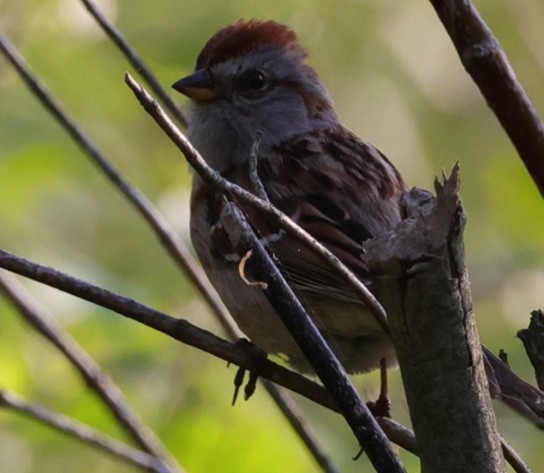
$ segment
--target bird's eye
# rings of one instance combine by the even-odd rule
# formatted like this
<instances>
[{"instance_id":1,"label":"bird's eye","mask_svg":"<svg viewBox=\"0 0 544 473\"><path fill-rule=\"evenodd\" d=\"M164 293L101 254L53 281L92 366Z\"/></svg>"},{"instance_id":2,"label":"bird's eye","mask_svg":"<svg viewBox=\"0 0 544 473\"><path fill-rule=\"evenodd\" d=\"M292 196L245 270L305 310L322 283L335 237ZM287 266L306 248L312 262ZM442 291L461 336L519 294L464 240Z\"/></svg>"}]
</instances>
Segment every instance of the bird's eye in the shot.
<instances>
[{"instance_id":1,"label":"bird's eye","mask_svg":"<svg viewBox=\"0 0 544 473\"><path fill-rule=\"evenodd\" d=\"M251 71L247 75L246 80L246 84L250 89L255 90L262 90L266 84L266 80L264 74L260 71Z\"/></svg>"},{"instance_id":2,"label":"bird's eye","mask_svg":"<svg viewBox=\"0 0 544 473\"><path fill-rule=\"evenodd\" d=\"M265 90L269 84L268 78L262 71L258 70L250 70L241 76L239 82L239 88L242 93L247 96L254 96Z\"/></svg>"}]
</instances>

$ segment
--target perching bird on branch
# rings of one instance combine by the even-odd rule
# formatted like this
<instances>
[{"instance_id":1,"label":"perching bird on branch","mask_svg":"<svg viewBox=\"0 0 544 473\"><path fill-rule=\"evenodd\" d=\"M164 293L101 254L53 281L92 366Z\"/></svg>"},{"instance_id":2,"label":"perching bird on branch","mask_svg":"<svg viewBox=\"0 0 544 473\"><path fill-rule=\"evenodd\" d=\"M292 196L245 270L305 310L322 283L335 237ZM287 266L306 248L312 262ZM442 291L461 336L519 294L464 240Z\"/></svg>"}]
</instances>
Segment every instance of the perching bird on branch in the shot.
<instances>
[{"instance_id":1,"label":"perching bird on branch","mask_svg":"<svg viewBox=\"0 0 544 473\"><path fill-rule=\"evenodd\" d=\"M195 72L175 83L174 88L191 98L193 103L189 119L189 138L209 164L229 180L249 190L254 190L251 168L252 155L256 160L256 173L270 202L284 212L337 256L363 281L372 286L368 271L361 258L363 241L392 229L400 220L399 199L406 187L399 173L381 152L356 136L340 122L327 91L317 74L305 61L307 53L299 44L293 31L275 21L240 21L217 32L206 44L198 57ZM261 237L266 239L280 263L285 276L349 373L368 371L378 367L382 359L394 365L395 353L390 340L356 294L322 261L302 245L272 226L252 209L242 205L249 220ZM191 237L197 253L208 275L243 332L264 351L284 355L292 365L303 372L310 369L308 363L258 287L248 286L239 275L240 255L232 248L222 226L223 199L205 185L199 176L194 175L191 205Z\"/></svg>"}]
</instances>

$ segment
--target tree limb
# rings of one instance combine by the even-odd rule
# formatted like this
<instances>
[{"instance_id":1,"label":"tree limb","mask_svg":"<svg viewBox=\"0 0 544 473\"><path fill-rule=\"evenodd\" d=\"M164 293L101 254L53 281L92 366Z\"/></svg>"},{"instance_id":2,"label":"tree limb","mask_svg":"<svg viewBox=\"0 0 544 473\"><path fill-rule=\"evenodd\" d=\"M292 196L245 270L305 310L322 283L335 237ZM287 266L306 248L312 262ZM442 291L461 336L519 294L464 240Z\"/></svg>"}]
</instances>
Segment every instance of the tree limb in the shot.
<instances>
[{"instance_id":1,"label":"tree limb","mask_svg":"<svg viewBox=\"0 0 544 473\"><path fill-rule=\"evenodd\" d=\"M519 155L541 194L544 198L544 125L522 86L518 81L510 64L496 37L485 23L470 0L430 0L451 39L458 53L463 65L478 87L517 150Z\"/></svg>"},{"instance_id":2,"label":"tree limb","mask_svg":"<svg viewBox=\"0 0 544 473\"><path fill-rule=\"evenodd\" d=\"M405 201L409 216L392 232L365 243L365 262L379 275L375 280L377 294L386 306L414 429L418 442L423 471L429 473L446 472L483 473L497 473L506 471L483 363L483 358L473 313L468 279L464 264L462 234L465 218L459 199L459 175L457 165L444 184L437 182L437 200L417 191L406 194Z\"/></svg>"},{"instance_id":3,"label":"tree limb","mask_svg":"<svg viewBox=\"0 0 544 473\"><path fill-rule=\"evenodd\" d=\"M392 473L406 471L397 456L393 451L385 435L345 372L341 364L292 290L283 277L275 262L255 234L236 204L228 203L229 209L228 217L224 218L223 223L229 235L240 240L231 242L234 247L241 247L252 252L248 262L256 279L263 282L262 291L276 310L276 312L326 388L377 472Z\"/></svg>"},{"instance_id":4,"label":"tree limb","mask_svg":"<svg viewBox=\"0 0 544 473\"><path fill-rule=\"evenodd\" d=\"M130 45L121 32L115 26L100 10L94 1L90 0L81 0L81 2L90 14L100 26L109 38L121 51L127 60L142 77L151 88L171 114L176 118L181 125L185 127L187 123L186 119L181 110L170 97L156 78L152 71L143 60L134 48Z\"/></svg>"},{"instance_id":5,"label":"tree limb","mask_svg":"<svg viewBox=\"0 0 544 473\"><path fill-rule=\"evenodd\" d=\"M127 446L112 438L99 433L88 426L68 417L52 411L38 404L30 403L11 391L0 389L0 406L22 413L31 418L40 422L84 443L92 446L108 453L116 458L121 459L148 471L156 473L169 473L173 471L161 460L151 455ZM183 470L175 469L180 472Z\"/></svg>"},{"instance_id":6,"label":"tree limb","mask_svg":"<svg viewBox=\"0 0 544 473\"><path fill-rule=\"evenodd\" d=\"M58 348L78 371L87 385L97 394L113 415L121 427L135 442L143 451L155 457L157 462L164 462L164 469L173 472L181 470L178 464L168 453L164 447L151 430L144 424L140 418L129 406L122 393L111 379L80 346L77 342L73 339L44 312L32 299L15 277L4 271L0 270L0 289L18 310L25 320L37 331Z\"/></svg>"},{"instance_id":7,"label":"tree limb","mask_svg":"<svg viewBox=\"0 0 544 473\"><path fill-rule=\"evenodd\" d=\"M183 320L171 317L128 298L73 277L54 269L37 264L16 256L4 250L0 250L0 267L93 303L144 324L181 342L199 349L226 361L248 369L258 371L259 375L331 410L338 412L337 407L323 387L300 375L268 360L256 359L247 351ZM412 453L416 453L415 441L412 432L390 419L380 418L378 421L391 440Z\"/></svg>"},{"instance_id":8,"label":"tree limb","mask_svg":"<svg viewBox=\"0 0 544 473\"><path fill-rule=\"evenodd\" d=\"M527 354L535 372L538 387L542 390L544 390L544 313L540 310L536 310L531 313L529 328L518 331L517 337L521 339L525 348ZM541 409L544 413L544 406L541 406Z\"/></svg>"}]
</instances>

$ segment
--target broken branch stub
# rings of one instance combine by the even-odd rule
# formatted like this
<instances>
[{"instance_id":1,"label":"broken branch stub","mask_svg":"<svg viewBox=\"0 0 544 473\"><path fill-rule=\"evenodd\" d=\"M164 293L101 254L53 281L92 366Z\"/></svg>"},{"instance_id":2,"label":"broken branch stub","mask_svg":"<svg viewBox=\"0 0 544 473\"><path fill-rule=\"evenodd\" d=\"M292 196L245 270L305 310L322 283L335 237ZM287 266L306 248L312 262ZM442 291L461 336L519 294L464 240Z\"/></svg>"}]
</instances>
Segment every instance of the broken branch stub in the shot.
<instances>
[{"instance_id":1,"label":"broken branch stub","mask_svg":"<svg viewBox=\"0 0 544 473\"><path fill-rule=\"evenodd\" d=\"M388 313L392 339L395 345L414 429L421 455L422 471L427 473L457 471L480 473L505 471L494 413L492 409L479 338L473 314L470 290L464 259L462 233L466 219L459 196L459 169L456 164L450 177L436 182L436 199L427 192L416 189L407 192L403 199L407 217L390 233L365 244L365 260L376 275L375 292Z\"/></svg>"}]
</instances>

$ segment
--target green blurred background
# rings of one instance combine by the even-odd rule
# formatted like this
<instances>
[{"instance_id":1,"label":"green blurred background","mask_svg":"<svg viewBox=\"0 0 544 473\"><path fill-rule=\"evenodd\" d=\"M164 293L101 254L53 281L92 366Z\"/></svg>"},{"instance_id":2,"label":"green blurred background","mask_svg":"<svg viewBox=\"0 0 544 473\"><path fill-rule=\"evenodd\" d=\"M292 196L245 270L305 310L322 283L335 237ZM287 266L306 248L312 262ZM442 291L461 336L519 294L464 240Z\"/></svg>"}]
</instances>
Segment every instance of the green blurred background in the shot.
<instances>
[{"instance_id":1,"label":"green blurred background","mask_svg":"<svg viewBox=\"0 0 544 473\"><path fill-rule=\"evenodd\" d=\"M511 145L463 69L445 32L428 1L334 0L248 1L112 0L98 2L153 69L165 88L191 70L200 47L217 28L242 17L269 18L292 25L311 53L311 61L329 87L340 115L350 128L379 147L397 165L410 185L432 189L433 177L461 162L462 194L469 219L466 234L467 258L481 340L494 351L504 347L514 368L530 380L533 376L515 332L528 324L529 311L544 304L544 205ZM221 330L194 289L178 271L149 229L34 99L7 62L0 58L0 247L97 283L220 334ZM307 472L320 471L261 388L250 401L229 407L234 369L203 353L181 345L138 324L45 287L24 281L40 303L111 373L132 404L189 472ZM187 242L189 171L182 157L142 109L123 82L123 73L130 69L116 47L108 41L77 0L0 0L0 25L51 90L128 179L147 194ZM28 328L4 299L0 298L0 385L114 434L119 433L108 415L63 358L41 337ZM9 411L0 410L0 472L16 473L69 471L128 472L134 469ZM501 42L538 110L544 110L544 4L539 0L482 0L476 4ZM340 418L302 400L305 412L342 472L370 471L365 458L352 462L358 446ZM501 432L535 469L543 462L543 433L496 403ZM392 374L394 418L409 422L398 371ZM379 380L375 373L354 379L366 397L375 397ZM401 454L410 471L419 471L417 459ZM186 104L182 97L171 92L180 104Z\"/></svg>"}]
</instances>

